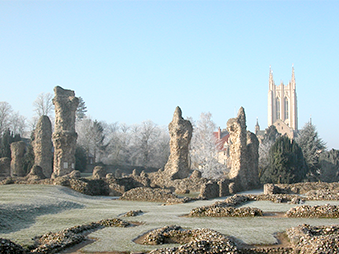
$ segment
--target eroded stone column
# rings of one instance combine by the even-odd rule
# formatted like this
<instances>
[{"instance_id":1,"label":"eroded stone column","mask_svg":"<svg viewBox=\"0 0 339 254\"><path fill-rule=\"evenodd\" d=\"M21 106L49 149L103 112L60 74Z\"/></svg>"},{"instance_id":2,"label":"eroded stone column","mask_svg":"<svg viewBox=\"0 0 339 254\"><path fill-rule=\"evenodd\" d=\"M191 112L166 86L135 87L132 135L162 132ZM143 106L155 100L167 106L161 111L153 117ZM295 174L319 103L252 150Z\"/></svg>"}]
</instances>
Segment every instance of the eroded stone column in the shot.
<instances>
[{"instance_id":1,"label":"eroded stone column","mask_svg":"<svg viewBox=\"0 0 339 254\"><path fill-rule=\"evenodd\" d=\"M165 175L172 179L180 179L188 177L190 169L189 166L188 153L189 155L189 144L191 140L192 136L193 128L191 122L182 118L182 112L180 107L176 107L173 117L172 122L168 125L170 137L170 155L168 160L165 166L164 171Z\"/></svg>"},{"instance_id":2,"label":"eroded stone column","mask_svg":"<svg viewBox=\"0 0 339 254\"><path fill-rule=\"evenodd\" d=\"M4 158L0 158L0 177L6 177L10 176L11 173L10 168L11 159L6 157L2 157Z\"/></svg>"},{"instance_id":3,"label":"eroded stone column","mask_svg":"<svg viewBox=\"0 0 339 254\"><path fill-rule=\"evenodd\" d=\"M237 192L240 191L253 189L259 187L258 164L258 151L259 143L256 135L246 130L246 119L245 112L243 107L240 107L237 118L232 118L228 120L227 125L227 129L230 134L229 141L229 151L230 155L231 167L229 174L229 178L234 181L234 185L232 188L232 193L233 191Z\"/></svg>"},{"instance_id":4,"label":"eroded stone column","mask_svg":"<svg viewBox=\"0 0 339 254\"><path fill-rule=\"evenodd\" d=\"M26 149L26 144L22 141L17 141L19 142L14 142L10 144L11 154L11 176L15 176L22 177L26 175L26 173L24 169L24 157Z\"/></svg>"},{"instance_id":5,"label":"eroded stone column","mask_svg":"<svg viewBox=\"0 0 339 254\"><path fill-rule=\"evenodd\" d=\"M67 90L58 86L54 88L55 97L53 99L53 103L55 107L55 130L52 137L53 141L54 149L54 163L53 172L54 176L62 176L68 174L75 169L75 155L77 135L75 131L75 114L79 101L75 94L73 90Z\"/></svg>"},{"instance_id":6,"label":"eroded stone column","mask_svg":"<svg viewBox=\"0 0 339 254\"><path fill-rule=\"evenodd\" d=\"M51 122L48 116L44 115L40 117L40 118L35 129L34 134L34 140L32 144L34 152L35 160L35 165L40 166L45 177L50 178L52 173L52 160L53 156L52 147L52 129Z\"/></svg>"}]
</instances>

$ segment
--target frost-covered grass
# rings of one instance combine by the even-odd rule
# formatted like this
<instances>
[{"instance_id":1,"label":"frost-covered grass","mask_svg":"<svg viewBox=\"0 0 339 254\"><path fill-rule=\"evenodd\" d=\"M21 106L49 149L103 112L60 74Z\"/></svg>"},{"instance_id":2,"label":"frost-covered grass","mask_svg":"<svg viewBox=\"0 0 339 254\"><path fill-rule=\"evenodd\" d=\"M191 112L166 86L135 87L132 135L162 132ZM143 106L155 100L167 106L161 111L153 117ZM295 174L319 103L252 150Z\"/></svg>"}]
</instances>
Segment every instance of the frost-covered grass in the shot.
<instances>
[{"instance_id":1,"label":"frost-covered grass","mask_svg":"<svg viewBox=\"0 0 339 254\"><path fill-rule=\"evenodd\" d=\"M211 204L220 199L167 206L163 206L159 203L123 201L114 199L110 197L92 197L81 194L62 186L34 185L2 185L0 189L0 237L10 239L20 244L31 244L31 238L51 231L55 232L71 226L79 225L104 219L117 217L131 210L142 210L144 214L134 217L124 217L123 220L143 222L140 226L125 228L105 228L92 233L88 236L99 239L93 243L82 248L83 251L144 251L156 248L155 246L144 246L135 244L132 240L152 229L174 224L187 228L211 228L227 235L231 235L249 244L254 243L270 244L276 241L273 234L291 227L306 223L313 225L338 224L339 219L276 218L271 217L237 218L217 218L213 217L203 218L189 218L180 216L188 213L195 207ZM267 201L249 202L245 205L259 208L266 212L284 212L297 205L277 204ZM327 203L339 205L339 201L313 201L305 203L310 205Z\"/></svg>"}]
</instances>

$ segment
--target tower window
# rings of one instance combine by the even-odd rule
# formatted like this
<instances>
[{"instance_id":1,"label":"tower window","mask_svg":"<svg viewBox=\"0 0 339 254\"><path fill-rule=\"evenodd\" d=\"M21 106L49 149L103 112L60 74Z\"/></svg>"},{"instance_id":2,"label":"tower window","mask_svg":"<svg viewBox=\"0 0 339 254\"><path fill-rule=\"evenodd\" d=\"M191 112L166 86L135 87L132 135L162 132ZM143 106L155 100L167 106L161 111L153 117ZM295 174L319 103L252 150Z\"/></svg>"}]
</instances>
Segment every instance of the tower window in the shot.
<instances>
[{"instance_id":1,"label":"tower window","mask_svg":"<svg viewBox=\"0 0 339 254\"><path fill-rule=\"evenodd\" d=\"M285 97L284 102L284 116L285 120L288 119L289 119L289 102L287 97Z\"/></svg>"},{"instance_id":2,"label":"tower window","mask_svg":"<svg viewBox=\"0 0 339 254\"><path fill-rule=\"evenodd\" d=\"M276 119L280 119L280 100L278 97L276 100Z\"/></svg>"}]
</instances>

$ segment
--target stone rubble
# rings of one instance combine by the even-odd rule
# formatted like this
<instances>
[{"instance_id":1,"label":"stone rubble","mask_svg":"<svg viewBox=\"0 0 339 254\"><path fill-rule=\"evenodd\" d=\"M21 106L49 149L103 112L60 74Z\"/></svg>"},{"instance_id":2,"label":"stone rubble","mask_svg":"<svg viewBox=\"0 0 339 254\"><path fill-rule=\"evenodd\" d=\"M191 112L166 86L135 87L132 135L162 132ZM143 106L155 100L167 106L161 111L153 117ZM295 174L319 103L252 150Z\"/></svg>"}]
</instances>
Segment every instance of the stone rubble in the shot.
<instances>
[{"instance_id":1,"label":"stone rubble","mask_svg":"<svg viewBox=\"0 0 339 254\"><path fill-rule=\"evenodd\" d=\"M122 216L124 217L134 217L140 215L144 213L142 210L133 210L129 211Z\"/></svg>"},{"instance_id":2,"label":"stone rubble","mask_svg":"<svg viewBox=\"0 0 339 254\"><path fill-rule=\"evenodd\" d=\"M192 209L188 215L190 217L200 217L204 216L223 217L238 217L259 216L263 216L263 211L257 208L241 207L243 208L234 208L243 204L250 201L271 201L277 203L300 203L304 201L297 195L277 194L267 195L269 194L253 195L252 194L242 195L236 194L227 198L223 201L218 201L211 205L199 207Z\"/></svg>"},{"instance_id":3,"label":"stone rubble","mask_svg":"<svg viewBox=\"0 0 339 254\"><path fill-rule=\"evenodd\" d=\"M199 208L193 209L189 214L188 216L191 217L205 217L203 216L210 217L246 217L263 216L263 212L261 209L248 207L235 208L233 207L223 207L207 208L201 207Z\"/></svg>"},{"instance_id":4,"label":"stone rubble","mask_svg":"<svg viewBox=\"0 0 339 254\"><path fill-rule=\"evenodd\" d=\"M306 183L284 184L265 184L264 187L264 193L267 194L299 194L306 195L309 193L310 195L314 194L315 195L318 193L322 193L324 194L324 198L326 198L326 194L329 194L334 195L334 199L338 197L339 189L339 182L328 183L324 182L304 182Z\"/></svg>"},{"instance_id":5,"label":"stone rubble","mask_svg":"<svg viewBox=\"0 0 339 254\"><path fill-rule=\"evenodd\" d=\"M93 170L93 171L92 175L93 179L102 179L106 178L107 173L104 167L102 166L95 166Z\"/></svg>"},{"instance_id":6,"label":"stone rubble","mask_svg":"<svg viewBox=\"0 0 339 254\"><path fill-rule=\"evenodd\" d=\"M339 253L339 225L321 226L311 226L307 224L304 224L299 226L290 228L286 232L291 244L295 251L295 253L304 254L332 254Z\"/></svg>"},{"instance_id":7,"label":"stone rubble","mask_svg":"<svg viewBox=\"0 0 339 254\"><path fill-rule=\"evenodd\" d=\"M84 233L99 229L105 227L126 227L131 225L131 224L120 219L115 218L113 219L106 219L96 222L94 222L83 225L71 227L55 233L51 232L38 237L34 237L35 244L29 248L31 253L56 253L67 248L79 243L86 239Z\"/></svg>"},{"instance_id":8,"label":"stone rubble","mask_svg":"<svg viewBox=\"0 0 339 254\"><path fill-rule=\"evenodd\" d=\"M23 247L7 239L0 238L0 253L5 254L24 254L26 253Z\"/></svg>"},{"instance_id":9,"label":"stone rubble","mask_svg":"<svg viewBox=\"0 0 339 254\"><path fill-rule=\"evenodd\" d=\"M325 205L314 205L316 206L304 205L292 208L284 214L288 217L292 217L321 218L339 218L339 206L327 204Z\"/></svg>"},{"instance_id":10,"label":"stone rubble","mask_svg":"<svg viewBox=\"0 0 339 254\"><path fill-rule=\"evenodd\" d=\"M216 231L209 229L184 229L179 226L173 225L171 226L166 226L162 228L154 230L146 234L146 235L143 241L143 244L155 245L169 243L175 243L184 244L178 247L158 249L151 251L150 254L175 253L236 253L237 247L235 243L228 237Z\"/></svg>"},{"instance_id":11,"label":"stone rubble","mask_svg":"<svg viewBox=\"0 0 339 254\"><path fill-rule=\"evenodd\" d=\"M125 200L142 201L155 202L167 202L167 200L170 200L178 198L175 194L172 194L172 191L168 189L155 188L143 187L139 187L130 190L124 193L120 198L120 199Z\"/></svg>"},{"instance_id":12,"label":"stone rubble","mask_svg":"<svg viewBox=\"0 0 339 254\"><path fill-rule=\"evenodd\" d=\"M43 169L39 166L35 164L31 169L30 173L26 176L27 180L41 180L46 178L43 172Z\"/></svg>"}]
</instances>

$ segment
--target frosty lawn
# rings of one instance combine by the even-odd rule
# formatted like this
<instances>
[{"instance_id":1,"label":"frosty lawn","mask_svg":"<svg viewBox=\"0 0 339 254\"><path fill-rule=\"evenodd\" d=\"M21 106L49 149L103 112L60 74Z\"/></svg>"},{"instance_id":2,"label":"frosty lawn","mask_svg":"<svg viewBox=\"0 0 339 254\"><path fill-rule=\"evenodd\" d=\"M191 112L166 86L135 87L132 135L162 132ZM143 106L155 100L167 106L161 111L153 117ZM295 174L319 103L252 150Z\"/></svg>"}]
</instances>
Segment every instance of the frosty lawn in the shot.
<instances>
[{"instance_id":1,"label":"frosty lawn","mask_svg":"<svg viewBox=\"0 0 339 254\"><path fill-rule=\"evenodd\" d=\"M174 224L187 228L211 228L224 234L233 236L249 244L257 243L268 244L276 243L273 233L305 223L313 225L320 225L339 224L339 219L301 219L266 217L240 218L189 218L180 216L189 213L191 209L199 206L213 204L216 200L203 201L167 206L163 206L159 203L122 201L107 197L94 197L83 195L63 186L35 185L1 185L0 190L1 194L0 203L0 237L10 239L20 244L32 244L31 238L51 231L55 232L70 227L109 218L115 218L131 210L143 210L144 214L134 217L123 217L122 219L128 221L138 221L144 223L140 226L125 228L107 228L91 233L89 236L98 240L82 248L83 251L142 251L155 249L155 246L144 246L136 244L131 240L152 229ZM284 212L297 205L277 204L267 201L249 202L245 205L259 208L266 212ZM305 203L310 205L319 204L330 204L339 205L339 201L314 201Z\"/></svg>"}]
</instances>

